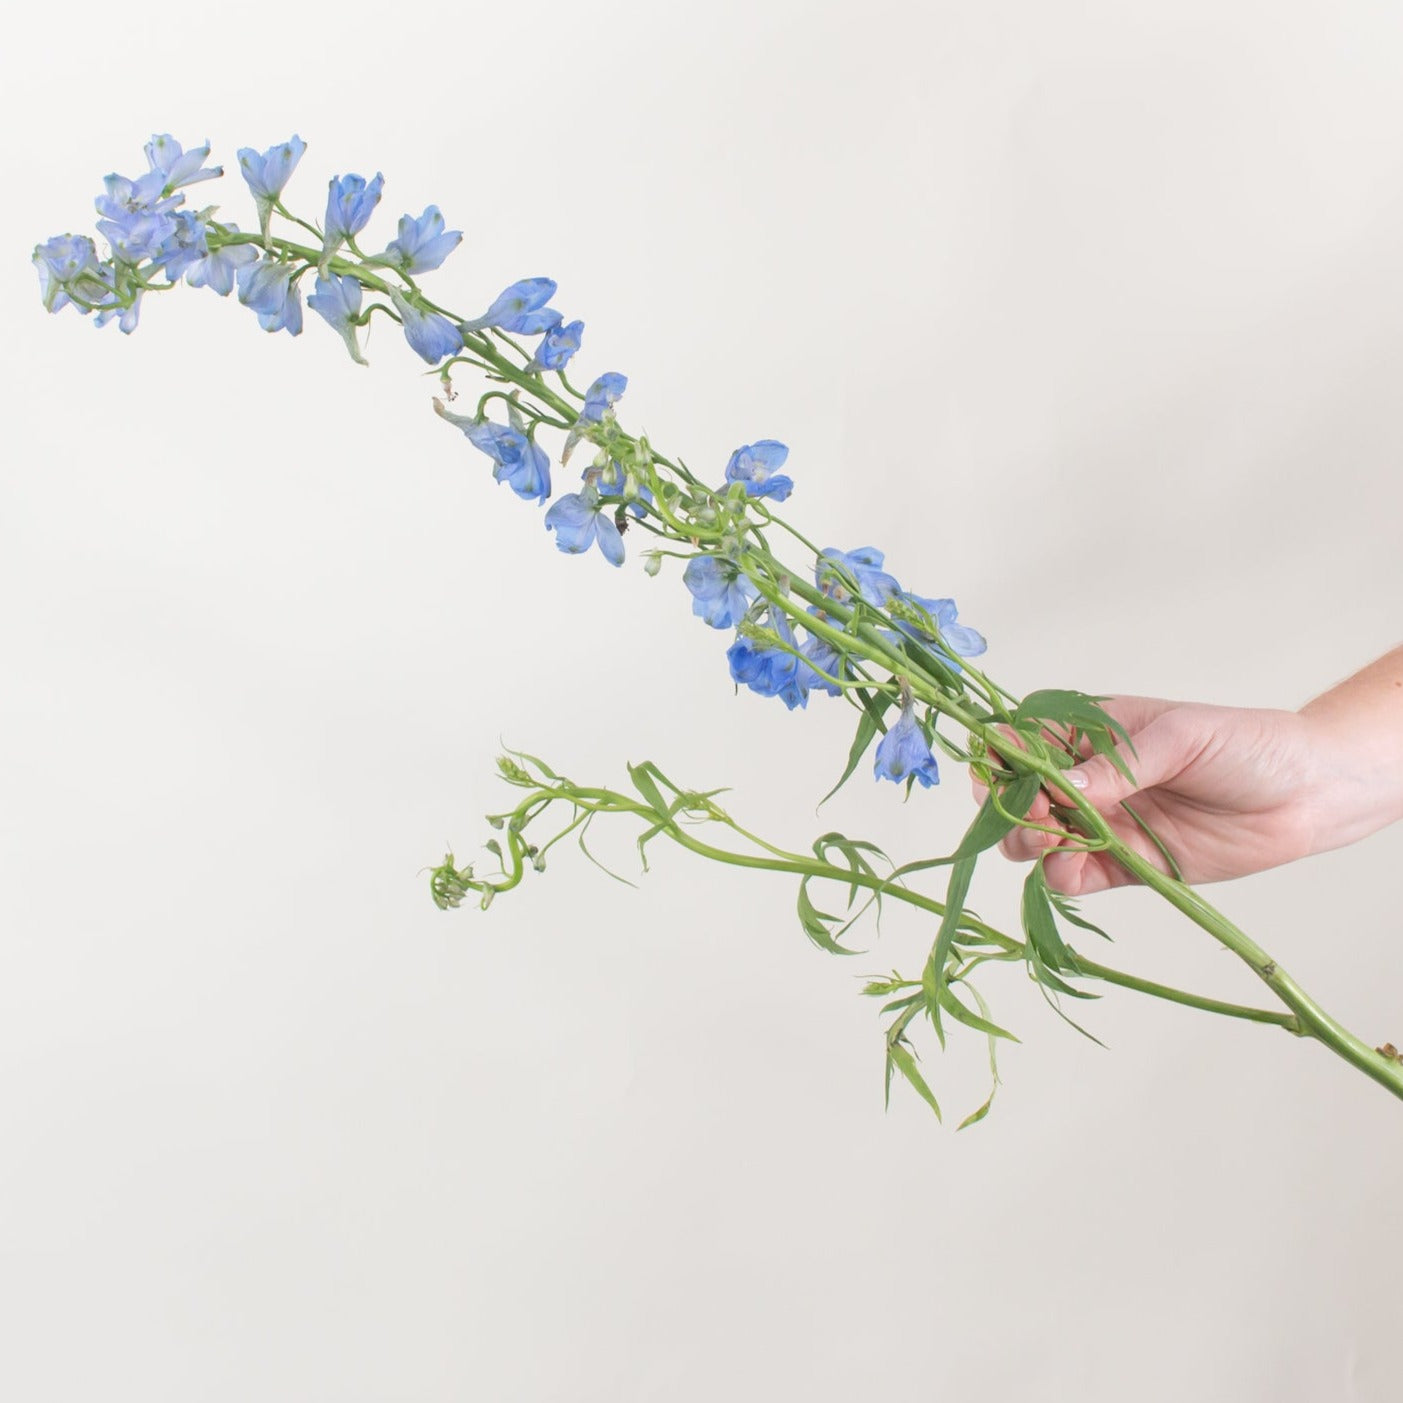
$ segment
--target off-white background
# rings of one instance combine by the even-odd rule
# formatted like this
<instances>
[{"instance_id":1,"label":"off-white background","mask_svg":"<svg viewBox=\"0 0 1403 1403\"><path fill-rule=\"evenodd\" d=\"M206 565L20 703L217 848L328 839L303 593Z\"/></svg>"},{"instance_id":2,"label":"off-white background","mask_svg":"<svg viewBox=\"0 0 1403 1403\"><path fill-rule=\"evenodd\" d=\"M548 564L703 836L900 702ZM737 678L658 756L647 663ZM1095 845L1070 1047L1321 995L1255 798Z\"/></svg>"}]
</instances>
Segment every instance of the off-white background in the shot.
<instances>
[{"instance_id":1,"label":"off-white background","mask_svg":"<svg viewBox=\"0 0 1403 1403\"><path fill-rule=\"evenodd\" d=\"M316 216L333 172L387 173L373 243L432 200L467 237L431 288L469 313L517 276L556 276L561 310L588 323L580 373L629 372L625 420L716 476L737 443L773 435L792 445L793 517L826 543L880 545L911 588L956 596L1001 680L1294 707L1399 639L1403 432L1403 14L1371 3L615 3L130 11L81 3L10 21L0 85L7 131L0 740L0 1395L14 1400L689 1400L740 1399L1392 1400L1400 1393L1400 1109L1313 1045L1114 993L1086 1013L1109 1053L1071 1035L1013 971L986 982L997 1012L1021 1032L993 1118L957 1137L905 1093L883 1115L878 1023L854 976L917 963L929 931L896 919L871 955L844 964L811 950L792 919L792 886L666 855L635 894L570 854L487 914L433 910L420 869L486 838L498 736L599 782L648 757L693 785L733 784L736 814L794 845L836 825L914 856L948 846L972 811L962 776L908 804L862 780L815 817L846 748L847 712L733 697L717 636L691 618L680 582L557 555L535 512L491 483L487 462L432 417L419 365L382 327L363 372L314 318L296 342L203 291L150 301L134 337L41 313L27 256L35 239L86 226L103 172L139 172L153 130L233 153L300 133L310 146L288 196ZM1403 1041L1397 829L1346 851L1216 890L1214 897L1362 1035ZM1230 958L1141 893L1095 899L1126 966L1246 999L1257 990ZM981 1045L926 1061L957 1117L979 1100ZM974 894L990 919L1013 921L1017 873L991 861ZM191 192L250 215L237 177Z\"/></svg>"}]
</instances>

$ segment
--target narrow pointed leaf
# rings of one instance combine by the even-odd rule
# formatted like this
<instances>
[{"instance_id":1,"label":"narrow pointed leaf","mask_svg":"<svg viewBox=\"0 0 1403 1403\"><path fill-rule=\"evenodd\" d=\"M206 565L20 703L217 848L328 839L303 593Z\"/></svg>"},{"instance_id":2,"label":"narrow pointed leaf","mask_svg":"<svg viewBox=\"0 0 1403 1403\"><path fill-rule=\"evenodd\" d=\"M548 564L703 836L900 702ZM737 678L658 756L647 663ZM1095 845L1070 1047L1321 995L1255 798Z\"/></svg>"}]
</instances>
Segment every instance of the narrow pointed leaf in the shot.
<instances>
[{"instance_id":1,"label":"narrow pointed leaf","mask_svg":"<svg viewBox=\"0 0 1403 1403\"><path fill-rule=\"evenodd\" d=\"M951 856L952 861L974 856L994 846L1017 826L995 807L992 797L987 797L957 848ZM1001 806L1013 819L1022 818L1031 806L1040 786L1039 777L1033 773L1020 777L1008 785L1000 795Z\"/></svg>"},{"instance_id":2,"label":"narrow pointed leaf","mask_svg":"<svg viewBox=\"0 0 1403 1403\"><path fill-rule=\"evenodd\" d=\"M888 1046L888 1068L894 1063L903 1076L933 1110L938 1120L943 1119L939 1104L933 1093L918 1069L913 1054L905 1047L898 1043L893 1043Z\"/></svg>"},{"instance_id":3,"label":"narrow pointed leaf","mask_svg":"<svg viewBox=\"0 0 1403 1403\"><path fill-rule=\"evenodd\" d=\"M807 889L809 879L806 875L800 882L797 907L799 919L806 935L820 948L834 954L845 955L854 955L862 952L845 947L837 943L830 934L829 923L836 921L838 917L816 910L809 896Z\"/></svg>"},{"instance_id":4,"label":"narrow pointed leaf","mask_svg":"<svg viewBox=\"0 0 1403 1403\"><path fill-rule=\"evenodd\" d=\"M945 910L928 960L922 974L922 985L927 997L927 1009L936 1028L940 1031L940 1004L939 991L946 981L946 967L957 930L977 858L971 857L958 860L953 865L945 901Z\"/></svg>"}]
</instances>

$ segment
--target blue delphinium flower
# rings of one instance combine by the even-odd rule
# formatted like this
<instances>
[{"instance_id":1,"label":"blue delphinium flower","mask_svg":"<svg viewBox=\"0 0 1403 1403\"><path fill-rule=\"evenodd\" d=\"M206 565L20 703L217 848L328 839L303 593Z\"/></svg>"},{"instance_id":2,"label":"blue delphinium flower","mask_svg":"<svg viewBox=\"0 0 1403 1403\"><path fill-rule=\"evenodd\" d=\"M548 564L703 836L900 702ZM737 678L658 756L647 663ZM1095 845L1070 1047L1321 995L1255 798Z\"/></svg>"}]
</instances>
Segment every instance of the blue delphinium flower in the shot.
<instances>
[{"instance_id":1,"label":"blue delphinium flower","mask_svg":"<svg viewBox=\"0 0 1403 1403\"><path fill-rule=\"evenodd\" d=\"M812 632L800 649L815 671L809 681L811 688L836 696L843 692L838 682L851 680L852 674L848 659L825 638ZM817 613L815 609L811 607L809 613Z\"/></svg>"},{"instance_id":2,"label":"blue delphinium flower","mask_svg":"<svg viewBox=\"0 0 1403 1403\"><path fill-rule=\"evenodd\" d=\"M779 696L789 710L806 707L808 693L813 675L805 661L787 648L770 645L756 639L739 636L726 652L733 680L763 696ZM785 644L795 648L795 637L788 619L782 612L770 609L767 624Z\"/></svg>"},{"instance_id":3,"label":"blue delphinium flower","mask_svg":"<svg viewBox=\"0 0 1403 1403\"><path fill-rule=\"evenodd\" d=\"M272 210L306 149L306 143L294 134L288 141L275 145L260 154L252 148L242 148L237 151L240 168L254 198L260 221L260 228L266 244Z\"/></svg>"},{"instance_id":4,"label":"blue delphinium flower","mask_svg":"<svg viewBox=\"0 0 1403 1403\"><path fill-rule=\"evenodd\" d=\"M164 181L163 192L169 193L184 186L223 176L223 166L204 167L203 163L211 153L208 141L201 147L186 151L170 134L156 134L144 147L151 171L160 173Z\"/></svg>"},{"instance_id":5,"label":"blue delphinium flower","mask_svg":"<svg viewBox=\"0 0 1403 1403\"><path fill-rule=\"evenodd\" d=\"M517 428L454 414L435 398L434 407L439 416L458 427L475 447L489 456L494 462L493 476L499 482L506 482L517 495L527 500L544 501L551 493L550 459L544 450Z\"/></svg>"},{"instance_id":6,"label":"blue delphinium flower","mask_svg":"<svg viewBox=\"0 0 1403 1403\"><path fill-rule=\"evenodd\" d=\"M239 268L237 274L238 300L255 312L263 329L272 332L285 329L293 336L301 334L303 319L300 289L291 281L295 266L265 257Z\"/></svg>"},{"instance_id":7,"label":"blue delphinium flower","mask_svg":"<svg viewBox=\"0 0 1403 1403\"><path fill-rule=\"evenodd\" d=\"M106 218L98 220L96 227L109 244L115 260L133 266L155 256L163 244L177 232L176 219L169 214L136 211L124 214L120 219Z\"/></svg>"},{"instance_id":8,"label":"blue delphinium flower","mask_svg":"<svg viewBox=\"0 0 1403 1403\"><path fill-rule=\"evenodd\" d=\"M979 632L957 622L957 608L954 600L947 598L928 598L900 591L895 597L898 601L914 606L928 616L937 631L933 633L920 622L897 620L897 631L931 649L958 671L959 663L951 654L961 657L976 657L987 650L987 642ZM895 634L888 634L894 641L898 641Z\"/></svg>"},{"instance_id":9,"label":"blue delphinium flower","mask_svg":"<svg viewBox=\"0 0 1403 1403\"><path fill-rule=\"evenodd\" d=\"M430 365L436 365L439 361L463 348L463 337L456 324L442 314L430 311L418 305L392 287L388 293L400 316L404 333L411 347Z\"/></svg>"},{"instance_id":10,"label":"blue delphinium flower","mask_svg":"<svg viewBox=\"0 0 1403 1403\"><path fill-rule=\"evenodd\" d=\"M567 462L575 447L585 434L584 425L602 423L606 415L610 414L627 387L627 377L617 372L606 372L595 380L586 391L584 403L578 415L576 424L571 427L562 451L562 463Z\"/></svg>"},{"instance_id":11,"label":"blue delphinium flower","mask_svg":"<svg viewBox=\"0 0 1403 1403\"><path fill-rule=\"evenodd\" d=\"M775 471L785 463L789 451L786 445L774 440L767 439L743 446L732 453L725 472L726 482L743 482L748 497L771 497L778 501L786 500L794 488L792 479Z\"/></svg>"},{"instance_id":12,"label":"blue delphinium flower","mask_svg":"<svg viewBox=\"0 0 1403 1403\"><path fill-rule=\"evenodd\" d=\"M226 296L233 290L237 270L259 258L257 250L249 244L228 244L204 255L185 270L185 282L192 287L206 286L221 296ZM225 226L230 234L239 232L236 225Z\"/></svg>"},{"instance_id":13,"label":"blue delphinium flower","mask_svg":"<svg viewBox=\"0 0 1403 1403\"><path fill-rule=\"evenodd\" d=\"M877 778L900 782L913 777L926 789L939 782L938 765L909 701L903 708L900 717L878 745L873 769Z\"/></svg>"},{"instance_id":14,"label":"blue delphinium flower","mask_svg":"<svg viewBox=\"0 0 1403 1403\"><path fill-rule=\"evenodd\" d=\"M140 287L129 289L127 298L119 297L115 290L107 292L105 301L94 317L94 326L103 327L114 318L118 318L119 329L125 334L130 334L137 328L143 291Z\"/></svg>"},{"instance_id":15,"label":"blue delphinium flower","mask_svg":"<svg viewBox=\"0 0 1403 1403\"><path fill-rule=\"evenodd\" d=\"M683 581L693 597L692 612L714 628L734 628L740 621L758 595L756 588L734 560L712 555L694 557L684 570Z\"/></svg>"},{"instance_id":16,"label":"blue delphinium flower","mask_svg":"<svg viewBox=\"0 0 1403 1403\"><path fill-rule=\"evenodd\" d=\"M89 236L72 234L53 237L33 250L33 258L41 283L41 293L45 308L54 313L71 301L68 290L85 277L91 283L100 266L95 244ZM84 301L94 300L80 293Z\"/></svg>"},{"instance_id":17,"label":"blue delphinium flower","mask_svg":"<svg viewBox=\"0 0 1403 1403\"><path fill-rule=\"evenodd\" d=\"M558 288L556 282L550 278L536 277L517 281L504 290L481 317L464 322L464 330L471 331L492 327L515 334L535 334L552 329L562 323L561 313L545 306Z\"/></svg>"},{"instance_id":18,"label":"blue delphinium flower","mask_svg":"<svg viewBox=\"0 0 1403 1403\"><path fill-rule=\"evenodd\" d=\"M389 244L383 254L369 261L385 263L411 275L437 269L462 240L462 231L445 231L445 219L435 205L429 205L418 219L406 213L399 221L397 238Z\"/></svg>"},{"instance_id":19,"label":"blue delphinium flower","mask_svg":"<svg viewBox=\"0 0 1403 1403\"><path fill-rule=\"evenodd\" d=\"M580 348L584 323L580 319L561 326L557 326L547 330L527 368L528 371L561 371Z\"/></svg>"},{"instance_id":20,"label":"blue delphinium flower","mask_svg":"<svg viewBox=\"0 0 1403 1403\"><path fill-rule=\"evenodd\" d=\"M874 548L866 547L850 552L830 548L822 550L815 574L816 584L823 593L841 604L851 597L851 583L856 582L861 598L870 604L879 607L886 604L900 588L895 578L882 570L884 553Z\"/></svg>"},{"instance_id":21,"label":"blue delphinium flower","mask_svg":"<svg viewBox=\"0 0 1403 1403\"><path fill-rule=\"evenodd\" d=\"M112 173L104 177L104 194L95 199L96 210L105 220L123 222L134 216L149 216L169 213L181 203L183 197L163 197L165 178L162 172L153 170L135 180Z\"/></svg>"},{"instance_id":22,"label":"blue delphinium flower","mask_svg":"<svg viewBox=\"0 0 1403 1403\"><path fill-rule=\"evenodd\" d=\"M362 284L353 276L337 276L323 277L318 275L314 292L307 299L307 305L321 316L343 339L354 361L362 365L367 364L359 349L357 320L361 314L362 302Z\"/></svg>"},{"instance_id":23,"label":"blue delphinium flower","mask_svg":"<svg viewBox=\"0 0 1403 1403\"><path fill-rule=\"evenodd\" d=\"M208 257L207 226L195 213L179 211L172 216L175 226L172 232L163 242L153 256L153 264L163 270L170 281L175 282L193 266Z\"/></svg>"},{"instance_id":24,"label":"blue delphinium flower","mask_svg":"<svg viewBox=\"0 0 1403 1403\"><path fill-rule=\"evenodd\" d=\"M586 391L584 404L578 416L580 420L594 423L601 422L606 414L622 396L627 386L627 377L617 372L606 372L595 380Z\"/></svg>"},{"instance_id":25,"label":"blue delphinium flower","mask_svg":"<svg viewBox=\"0 0 1403 1403\"><path fill-rule=\"evenodd\" d=\"M383 187L383 175L379 173L368 183L364 177L354 174L332 178L329 183L321 264L323 273L329 260L346 240L352 238L365 227L380 199Z\"/></svg>"},{"instance_id":26,"label":"blue delphinium flower","mask_svg":"<svg viewBox=\"0 0 1403 1403\"><path fill-rule=\"evenodd\" d=\"M564 552L574 554L583 553L596 543L606 559L615 566L623 565L624 548L620 532L614 518L616 503L602 501L598 489L587 483L581 492L562 495L545 514L545 526L555 534L557 548Z\"/></svg>"}]
</instances>

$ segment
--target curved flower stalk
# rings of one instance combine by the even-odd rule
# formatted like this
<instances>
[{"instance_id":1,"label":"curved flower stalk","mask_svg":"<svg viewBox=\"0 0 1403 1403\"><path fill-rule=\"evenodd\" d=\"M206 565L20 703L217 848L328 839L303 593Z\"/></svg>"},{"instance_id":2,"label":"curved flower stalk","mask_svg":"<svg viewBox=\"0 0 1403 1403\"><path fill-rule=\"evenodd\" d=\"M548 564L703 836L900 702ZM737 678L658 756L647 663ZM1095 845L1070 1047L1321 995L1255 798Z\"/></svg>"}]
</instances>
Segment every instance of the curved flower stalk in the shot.
<instances>
[{"instance_id":1,"label":"curved flower stalk","mask_svg":"<svg viewBox=\"0 0 1403 1403\"><path fill-rule=\"evenodd\" d=\"M1283 1006L1281 1011L1253 1010L1176 991L1107 969L1075 952L1062 933L1066 925L1096 932L1033 868L1023 888L1020 941L970 917L965 904L979 856L1027 819L1034 796L1077 758L1099 752L1128 774L1129 738L1093 697L1074 691L1037 691L1019 700L973 665L988 645L961 619L954 601L905 589L875 546L818 547L774 510L798 489L785 444L765 437L737 446L726 463L698 473L624 428L618 417L628 378L614 369L599 373L580 391L571 377L585 328L551 306L558 287L549 277L524 277L494 295L490 285L473 295L480 315L465 318L427 297L418 279L441 268L463 239L436 206L403 217L383 252L366 255L359 246L383 197L384 177L332 176L323 226L293 215L282 196L307 148L300 138L239 153L239 167L254 201L259 231L245 232L210 208L184 211L181 187L221 174L204 166L208 145L187 152L167 134L147 144L148 172L134 179L110 174L97 204L106 256L89 235L57 235L33 252L44 304L135 330L143 297L185 284L237 296L269 332L303 330L303 282L314 287L305 302L345 343L352 360L364 365L358 334L377 312L400 326L411 351L436 371L441 390L432 407L491 462L493 477L538 511L559 550L625 564L631 531L647 541L642 563L650 576L677 559L695 618L732 638L725 652L734 682L794 709L818 695L853 708L857 726L838 788L871 756L876 778L925 789L940 782L939 757L969 765L990 791L956 852L878 873L870 846L827 834L810 857L781 852L735 827L708 795L679 790L648 764L629 770L643 802L568 785L538 762L503 764L505 778L532 791L524 806L499 819L508 834L502 875L487 881L448 862L434 873L434 898L451 906L473 891L484 905L542 859L549 845L602 812L633 812L650 824L640 844L662 835L714 859L800 874L800 918L814 943L836 952L849 922L820 912L807 896L811 881L843 880L850 891L919 905L936 924L919 978L876 981L868 990L888 997L887 1063L934 1105L907 1038L912 1024L924 1017L943 1043L946 1019L999 1038L968 976L990 960L1019 960L1051 1001L1089 996L1076 980L1098 979L1316 1039L1401 1098L1403 1065L1389 1043L1377 1049L1329 1017L1264 950L1178 878L1171 854L1159 843L1171 876L1143 858L1075 791L1054 811L1083 850L1108 853L1243 960ZM760 847L759 857L701 845L688 832L693 821L720 822ZM530 822L561 801L574 813L564 832L533 848L521 835ZM558 491L551 475L586 443L593 449L575 484ZM949 872L943 901L916 893L908 879L940 868ZM464 371L488 382L469 413L452 409ZM999 742L1012 729L1022 748Z\"/></svg>"}]
</instances>

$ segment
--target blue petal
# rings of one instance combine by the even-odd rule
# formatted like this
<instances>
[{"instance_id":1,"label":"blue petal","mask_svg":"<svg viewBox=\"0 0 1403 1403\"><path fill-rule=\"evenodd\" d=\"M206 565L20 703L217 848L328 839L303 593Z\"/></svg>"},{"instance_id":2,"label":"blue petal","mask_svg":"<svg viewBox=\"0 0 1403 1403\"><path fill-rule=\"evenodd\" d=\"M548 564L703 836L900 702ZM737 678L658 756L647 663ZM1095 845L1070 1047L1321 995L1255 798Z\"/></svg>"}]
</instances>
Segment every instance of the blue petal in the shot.
<instances>
[{"instance_id":1,"label":"blue petal","mask_svg":"<svg viewBox=\"0 0 1403 1403\"><path fill-rule=\"evenodd\" d=\"M557 547L563 552L576 554L586 552L594 542L598 521L597 504L591 504L583 493L570 493L560 497L545 514L545 527L555 533Z\"/></svg>"},{"instance_id":2,"label":"blue petal","mask_svg":"<svg viewBox=\"0 0 1403 1403\"><path fill-rule=\"evenodd\" d=\"M610 563L616 566L621 566L625 558L624 545L618 528L611 516L601 510L596 519L597 539L601 552Z\"/></svg>"}]
</instances>

